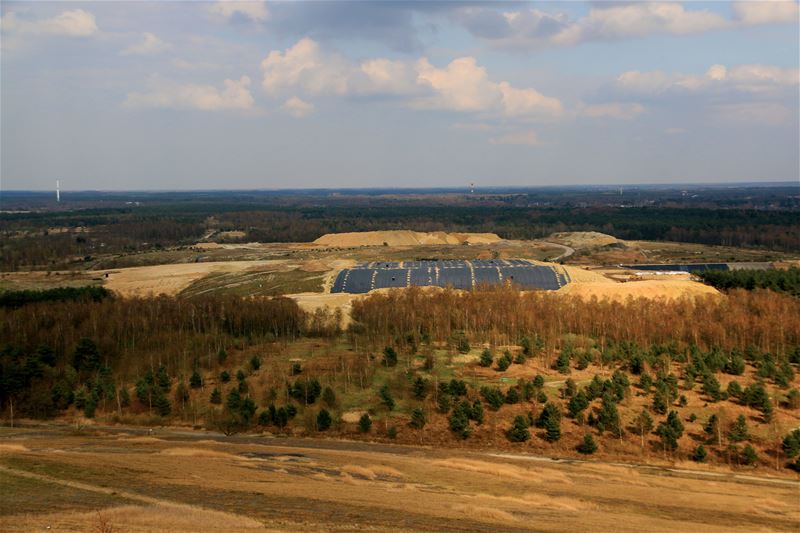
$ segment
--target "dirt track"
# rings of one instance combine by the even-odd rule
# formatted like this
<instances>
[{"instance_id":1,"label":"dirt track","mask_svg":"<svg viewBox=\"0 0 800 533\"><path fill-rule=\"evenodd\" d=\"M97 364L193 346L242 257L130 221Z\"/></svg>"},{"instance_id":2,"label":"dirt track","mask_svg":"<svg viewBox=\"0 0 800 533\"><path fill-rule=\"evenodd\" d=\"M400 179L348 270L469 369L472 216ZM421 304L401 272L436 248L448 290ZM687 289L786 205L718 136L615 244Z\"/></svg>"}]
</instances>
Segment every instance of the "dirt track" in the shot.
<instances>
[{"instance_id":1,"label":"dirt track","mask_svg":"<svg viewBox=\"0 0 800 533\"><path fill-rule=\"evenodd\" d=\"M256 435L225 437L214 433L159 429L151 435L144 428L98 427L91 433L75 436L68 427L0 428L0 475L9 490L0 511L0 530L25 531L51 526L60 531L85 531L98 521L98 509L115 526L125 525L125 531L232 531L254 526L293 531L349 529L436 531L500 530L579 531L588 530L641 531L796 531L800 524L796 502L799 486L798 481L706 471L570 460L560 461L523 454L482 452L319 439L270 438ZM79 496L88 492L105 499L88 503Z\"/></svg>"}]
</instances>

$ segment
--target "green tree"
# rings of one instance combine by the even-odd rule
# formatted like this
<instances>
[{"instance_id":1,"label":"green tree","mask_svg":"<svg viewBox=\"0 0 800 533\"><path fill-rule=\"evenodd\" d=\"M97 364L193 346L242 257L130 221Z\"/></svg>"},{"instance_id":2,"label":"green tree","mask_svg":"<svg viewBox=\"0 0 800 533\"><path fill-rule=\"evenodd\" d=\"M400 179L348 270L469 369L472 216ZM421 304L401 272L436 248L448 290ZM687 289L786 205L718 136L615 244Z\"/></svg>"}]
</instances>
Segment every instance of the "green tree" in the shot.
<instances>
[{"instance_id":1,"label":"green tree","mask_svg":"<svg viewBox=\"0 0 800 533\"><path fill-rule=\"evenodd\" d=\"M728 433L728 437L730 441L735 442L740 442L748 439L749 435L746 418L744 415L739 415L736 420L732 425Z\"/></svg>"},{"instance_id":2,"label":"green tree","mask_svg":"<svg viewBox=\"0 0 800 533\"><path fill-rule=\"evenodd\" d=\"M390 346L386 346L384 349L382 362L384 366L393 367L397 365L398 357L396 352L394 348Z\"/></svg>"},{"instance_id":3,"label":"green tree","mask_svg":"<svg viewBox=\"0 0 800 533\"><path fill-rule=\"evenodd\" d=\"M196 368L192 373L189 382L191 388L197 389L202 387L202 378Z\"/></svg>"},{"instance_id":4,"label":"green tree","mask_svg":"<svg viewBox=\"0 0 800 533\"><path fill-rule=\"evenodd\" d=\"M580 453L585 454L593 454L598 448L596 444L592 435L588 433L585 434L582 442L578 445L577 449Z\"/></svg>"},{"instance_id":5,"label":"green tree","mask_svg":"<svg viewBox=\"0 0 800 533\"><path fill-rule=\"evenodd\" d=\"M220 347L217 356L218 364L222 366L225 362L227 358L227 353L224 347Z\"/></svg>"},{"instance_id":6,"label":"green tree","mask_svg":"<svg viewBox=\"0 0 800 533\"><path fill-rule=\"evenodd\" d=\"M165 394L159 389L156 389L158 393L154 395L153 404L155 408L158 415L162 417L166 417L170 415L171 411L171 405L169 400Z\"/></svg>"},{"instance_id":7,"label":"green tree","mask_svg":"<svg viewBox=\"0 0 800 533\"><path fill-rule=\"evenodd\" d=\"M608 431L616 437L621 438L623 433L623 429L620 422L620 419L616 404L613 400L610 394L604 394L602 401L601 408L598 415L597 426L600 431Z\"/></svg>"},{"instance_id":8,"label":"green tree","mask_svg":"<svg viewBox=\"0 0 800 533\"><path fill-rule=\"evenodd\" d=\"M381 401L388 410L391 411L395 408L395 402L388 384L384 384L379 390L379 394Z\"/></svg>"},{"instance_id":9,"label":"green tree","mask_svg":"<svg viewBox=\"0 0 800 533\"><path fill-rule=\"evenodd\" d=\"M566 350L562 350L557 358L555 363L555 367L558 372L562 374L568 374L571 372L569 364L570 364L570 356Z\"/></svg>"},{"instance_id":10,"label":"green tree","mask_svg":"<svg viewBox=\"0 0 800 533\"><path fill-rule=\"evenodd\" d=\"M425 413L422 408L414 408L411 413L411 419L410 423L411 427L417 429L421 429L425 426L427 421Z\"/></svg>"},{"instance_id":11,"label":"green tree","mask_svg":"<svg viewBox=\"0 0 800 533\"><path fill-rule=\"evenodd\" d=\"M332 418L329 412L323 407L319 412L316 418L316 425L318 431L324 431L328 430L331 426L332 422Z\"/></svg>"},{"instance_id":12,"label":"green tree","mask_svg":"<svg viewBox=\"0 0 800 533\"><path fill-rule=\"evenodd\" d=\"M424 400L428 393L428 381L420 376L417 376L412 384L413 393L414 397L418 400Z\"/></svg>"},{"instance_id":13,"label":"green tree","mask_svg":"<svg viewBox=\"0 0 800 533\"><path fill-rule=\"evenodd\" d=\"M215 387L212 392L210 398L210 402L213 404L218 405L222 403L222 399L220 390L219 389Z\"/></svg>"},{"instance_id":14,"label":"green tree","mask_svg":"<svg viewBox=\"0 0 800 533\"><path fill-rule=\"evenodd\" d=\"M708 437L707 442L712 442L716 441L721 447L722 432L721 430L719 417L716 414L712 414L706 422L703 427L704 431Z\"/></svg>"},{"instance_id":15,"label":"green tree","mask_svg":"<svg viewBox=\"0 0 800 533\"><path fill-rule=\"evenodd\" d=\"M361 433L368 433L371 429L372 425L372 421L368 413L364 413L359 420L358 426Z\"/></svg>"},{"instance_id":16,"label":"green tree","mask_svg":"<svg viewBox=\"0 0 800 533\"><path fill-rule=\"evenodd\" d=\"M571 418L577 418L579 414L583 412L589 406L589 402L582 390L580 391L570 398L568 405L568 411Z\"/></svg>"},{"instance_id":17,"label":"green tree","mask_svg":"<svg viewBox=\"0 0 800 533\"><path fill-rule=\"evenodd\" d=\"M229 372L227 371L223 371L220 375L220 380L222 383L226 383L230 381L231 377Z\"/></svg>"},{"instance_id":18,"label":"green tree","mask_svg":"<svg viewBox=\"0 0 800 533\"><path fill-rule=\"evenodd\" d=\"M330 386L326 386L322 394L322 401L328 408L332 409L336 407L337 401L335 393Z\"/></svg>"},{"instance_id":19,"label":"green tree","mask_svg":"<svg viewBox=\"0 0 800 533\"><path fill-rule=\"evenodd\" d=\"M670 411L665 422L660 423L655 433L660 437L665 450L674 451L678 449L678 441L682 435L684 430L684 427L676 411Z\"/></svg>"},{"instance_id":20,"label":"green tree","mask_svg":"<svg viewBox=\"0 0 800 533\"><path fill-rule=\"evenodd\" d=\"M507 438L512 442L527 442L530 438L530 433L528 429L528 422L525 416L517 415L514 419L512 426L507 432Z\"/></svg>"},{"instance_id":21,"label":"green tree","mask_svg":"<svg viewBox=\"0 0 800 533\"><path fill-rule=\"evenodd\" d=\"M547 401L537 421L537 426L545 429L545 440L552 442L559 440L561 436L560 422L561 420L561 413L557 405Z\"/></svg>"},{"instance_id":22,"label":"green tree","mask_svg":"<svg viewBox=\"0 0 800 533\"><path fill-rule=\"evenodd\" d=\"M507 354L503 354L497 361L497 371L503 372L508 369L512 362L511 357Z\"/></svg>"},{"instance_id":23,"label":"green tree","mask_svg":"<svg viewBox=\"0 0 800 533\"><path fill-rule=\"evenodd\" d=\"M498 387L493 387L485 386L480 388L480 393L488 404L490 409L496 411L500 409L505 402L505 396Z\"/></svg>"},{"instance_id":24,"label":"green tree","mask_svg":"<svg viewBox=\"0 0 800 533\"><path fill-rule=\"evenodd\" d=\"M512 387L507 390L505 401L508 404L517 404L520 400L520 396L519 391L516 387Z\"/></svg>"},{"instance_id":25,"label":"green tree","mask_svg":"<svg viewBox=\"0 0 800 533\"><path fill-rule=\"evenodd\" d=\"M782 443L782 449L784 453L787 457L792 458L799 454L800 454L800 429L796 429L784 436Z\"/></svg>"},{"instance_id":26,"label":"green tree","mask_svg":"<svg viewBox=\"0 0 800 533\"><path fill-rule=\"evenodd\" d=\"M695 449L692 455L692 460L699 462L705 462L707 456L707 452L704 446L700 443Z\"/></svg>"},{"instance_id":27,"label":"green tree","mask_svg":"<svg viewBox=\"0 0 800 533\"><path fill-rule=\"evenodd\" d=\"M459 404L453 411L449 418L449 427L451 431L461 439L465 439L469 437L471 433L469 426L469 413Z\"/></svg>"},{"instance_id":28,"label":"green tree","mask_svg":"<svg viewBox=\"0 0 800 533\"><path fill-rule=\"evenodd\" d=\"M493 363L494 359L491 350L485 348L482 352L479 361L479 365L486 368L490 367Z\"/></svg>"},{"instance_id":29,"label":"green tree","mask_svg":"<svg viewBox=\"0 0 800 533\"><path fill-rule=\"evenodd\" d=\"M743 464L748 465L752 465L756 464L758 460L758 456L755 450L752 445L748 443L744 448L741 455L741 460Z\"/></svg>"},{"instance_id":30,"label":"green tree","mask_svg":"<svg viewBox=\"0 0 800 533\"><path fill-rule=\"evenodd\" d=\"M714 401L718 401L722 398L722 394L720 385L718 380L711 374L706 374L703 379L703 393L705 394Z\"/></svg>"}]
</instances>

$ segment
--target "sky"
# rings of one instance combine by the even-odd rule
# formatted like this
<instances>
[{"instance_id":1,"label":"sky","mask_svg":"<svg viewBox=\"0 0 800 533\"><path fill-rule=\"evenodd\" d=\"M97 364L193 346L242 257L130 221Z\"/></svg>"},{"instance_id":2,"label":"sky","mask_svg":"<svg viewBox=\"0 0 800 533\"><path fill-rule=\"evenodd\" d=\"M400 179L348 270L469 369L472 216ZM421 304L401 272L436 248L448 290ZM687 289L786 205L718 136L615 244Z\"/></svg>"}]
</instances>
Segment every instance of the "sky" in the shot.
<instances>
[{"instance_id":1,"label":"sky","mask_svg":"<svg viewBox=\"0 0 800 533\"><path fill-rule=\"evenodd\" d=\"M535 186L800 180L799 55L800 10L797 0L748 2L559 2L211 2L1 2L0 18L0 190L49 190L59 178L63 190L137 190L395 187Z\"/></svg>"}]
</instances>

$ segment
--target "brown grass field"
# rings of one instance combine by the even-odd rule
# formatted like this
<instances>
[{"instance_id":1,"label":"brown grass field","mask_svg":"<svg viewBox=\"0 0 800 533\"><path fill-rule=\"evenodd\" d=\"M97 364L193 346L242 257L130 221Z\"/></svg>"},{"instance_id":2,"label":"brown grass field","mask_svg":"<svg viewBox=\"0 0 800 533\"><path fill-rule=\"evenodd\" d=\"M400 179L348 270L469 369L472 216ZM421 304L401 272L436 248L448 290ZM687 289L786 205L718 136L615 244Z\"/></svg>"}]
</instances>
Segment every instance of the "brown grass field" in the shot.
<instances>
[{"instance_id":1,"label":"brown grass field","mask_svg":"<svg viewBox=\"0 0 800 533\"><path fill-rule=\"evenodd\" d=\"M217 434L158 430L150 437L144 429L98 428L90 432L67 427L43 426L0 430L0 530L9 532L46 530L59 531L327 531L531 531L797 531L800 526L800 481L710 471L571 460L559 461L532 455L465 451L360 442L243 436L223 437Z\"/></svg>"}]
</instances>

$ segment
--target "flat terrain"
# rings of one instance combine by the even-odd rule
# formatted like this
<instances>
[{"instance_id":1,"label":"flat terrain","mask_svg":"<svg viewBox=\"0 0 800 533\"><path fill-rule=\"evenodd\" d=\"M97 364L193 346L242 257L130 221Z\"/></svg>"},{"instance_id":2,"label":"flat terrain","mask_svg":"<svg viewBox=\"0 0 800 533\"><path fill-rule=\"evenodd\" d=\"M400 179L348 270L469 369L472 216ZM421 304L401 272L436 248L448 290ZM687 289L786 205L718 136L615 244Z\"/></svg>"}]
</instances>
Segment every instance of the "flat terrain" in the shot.
<instances>
[{"instance_id":1,"label":"flat terrain","mask_svg":"<svg viewBox=\"0 0 800 533\"><path fill-rule=\"evenodd\" d=\"M449 450L358 442L243 436L225 437L211 433L157 430L150 436L142 429L102 428L90 432L43 426L24 429L0 428L0 482L5 489L0 505L0 530L9 531L53 530L58 531L243 531L373 530L458 531L466 530L539 531L798 531L800 514L797 505L800 483L794 480L702 471L584 461L557 461L531 455Z\"/></svg>"}]
</instances>

